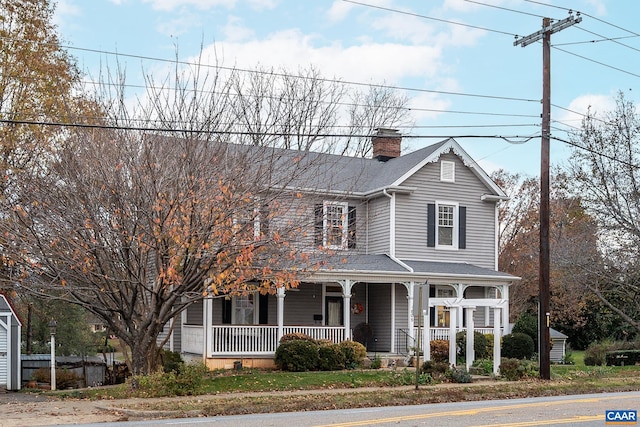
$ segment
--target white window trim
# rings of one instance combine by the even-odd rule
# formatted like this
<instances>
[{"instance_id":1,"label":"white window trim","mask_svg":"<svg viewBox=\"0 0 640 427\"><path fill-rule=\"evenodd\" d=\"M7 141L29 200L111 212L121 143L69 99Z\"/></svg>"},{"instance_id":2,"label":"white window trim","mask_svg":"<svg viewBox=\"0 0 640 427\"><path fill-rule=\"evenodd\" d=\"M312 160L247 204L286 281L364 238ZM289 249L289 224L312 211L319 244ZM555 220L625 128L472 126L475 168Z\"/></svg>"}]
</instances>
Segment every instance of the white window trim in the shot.
<instances>
[{"instance_id":1,"label":"white window trim","mask_svg":"<svg viewBox=\"0 0 640 427\"><path fill-rule=\"evenodd\" d=\"M436 201L435 205L435 248L443 250L458 250L459 224L459 205L457 202L445 201ZM452 245L441 245L439 241L439 206L453 206L453 216Z\"/></svg>"},{"instance_id":2,"label":"white window trim","mask_svg":"<svg viewBox=\"0 0 640 427\"><path fill-rule=\"evenodd\" d=\"M253 298L253 325L257 325L259 322L259 292L252 292ZM235 296L231 298L232 302L231 312L232 316L232 325L236 325L238 320L236 314L237 304L239 296Z\"/></svg>"},{"instance_id":3,"label":"white window trim","mask_svg":"<svg viewBox=\"0 0 640 427\"><path fill-rule=\"evenodd\" d=\"M348 248L348 202L343 202L325 201L323 204L323 231L322 235L323 239L323 247L330 249L342 250ZM340 207L342 211L342 236L340 245L328 245L328 208L334 206Z\"/></svg>"},{"instance_id":4,"label":"white window trim","mask_svg":"<svg viewBox=\"0 0 640 427\"><path fill-rule=\"evenodd\" d=\"M257 202L253 209L253 226L254 230L253 235L254 235L254 239L258 240L260 237L260 229L261 225L260 216L260 210ZM233 227L236 228L239 224L239 219L237 215L233 215Z\"/></svg>"},{"instance_id":5,"label":"white window trim","mask_svg":"<svg viewBox=\"0 0 640 427\"><path fill-rule=\"evenodd\" d=\"M441 163L441 169L440 180L443 182L455 182L455 169L456 163L452 161L447 161L443 160L439 163ZM451 177L448 177L446 172L450 172Z\"/></svg>"}]
</instances>

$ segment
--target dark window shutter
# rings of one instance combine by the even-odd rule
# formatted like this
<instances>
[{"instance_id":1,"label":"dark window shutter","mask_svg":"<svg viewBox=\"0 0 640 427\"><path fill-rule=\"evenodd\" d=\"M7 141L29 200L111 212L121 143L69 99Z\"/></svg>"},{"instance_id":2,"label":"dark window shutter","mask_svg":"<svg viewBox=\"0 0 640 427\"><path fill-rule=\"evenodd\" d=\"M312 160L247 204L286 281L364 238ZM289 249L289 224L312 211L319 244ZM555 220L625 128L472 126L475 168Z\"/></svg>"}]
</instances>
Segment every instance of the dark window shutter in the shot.
<instances>
[{"instance_id":1,"label":"dark window shutter","mask_svg":"<svg viewBox=\"0 0 640 427\"><path fill-rule=\"evenodd\" d=\"M435 327L436 323L436 307L434 307L436 306L430 307L430 325ZM429 286L429 298L435 298L436 294L436 290L435 286Z\"/></svg>"},{"instance_id":2,"label":"dark window shutter","mask_svg":"<svg viewBox=\"0 0 640 427\"><path fill-rule=\"evenodd\" d=\"M316 246L322 246L323 242L323 204L317 204L314 208L314 242Z\"/></svg>"},{"instance_id":3,"label":"dark window shutter","mask_svg":"<svg viewBox=\"0 0 640 427\"><path fill-rule=\"evenodd\" d=\"M259 294L259 305L258 307L259 311L258 316L259 314L259 324L268 324L268 296L266 293L265 295Z\"/></svg>"},{"instance_id":4,"label":"dark window shutter","mask_svg":"<svg viewBox=\"0 0 640 427\"><path fill-rule=\"evenodd\" d=\"M459 206L459 210L458 217L459 222L458 227L459 231L458 242L458 249L466 249L466 207Z\"/></svg>"},{"instance_id":5,"label":"dark window shutter","mask_svg":"<svg viewBox=\"0 0 640 427\"><path fill-rule=\"evenodd\" d=\"M269 236L270 231L269 230L270 225L269 220L269 212L267 208L263 207L260 209L259 218L260 236Z\"/></svg>"},{"instance_id":6,"label":"dark window shutter","mask_svg":"<svg viewBox=\"0 0 640 427\"><path fill-rule=\"evenodd\" d=\"M222 308L222 323L225 324L231 324L232 322L232 302L230 298L229 299L225 298L221 298Z\"/></svg>"},{"instance_id":7,"label":"dark window shutter","mask_svg":"<svg viewBox=\"0 0 640 427\"><path fill-rule=\"evenodd\" d=\"M436 219L435 204L430 203L427 207L427 247L435 247L436 239Z\"/></svg>"},{"instance_id":8,"label":"dark window shutter","mask_svg":"<svg viewBox=\"0 0 640 427\"><path fill-rule=\"evenodd\" d=\"M356 207L349 206L348 215L348 249L355 249L357 246L356 223L357 222L356 215Z\"/></svg>"}]
</instances>

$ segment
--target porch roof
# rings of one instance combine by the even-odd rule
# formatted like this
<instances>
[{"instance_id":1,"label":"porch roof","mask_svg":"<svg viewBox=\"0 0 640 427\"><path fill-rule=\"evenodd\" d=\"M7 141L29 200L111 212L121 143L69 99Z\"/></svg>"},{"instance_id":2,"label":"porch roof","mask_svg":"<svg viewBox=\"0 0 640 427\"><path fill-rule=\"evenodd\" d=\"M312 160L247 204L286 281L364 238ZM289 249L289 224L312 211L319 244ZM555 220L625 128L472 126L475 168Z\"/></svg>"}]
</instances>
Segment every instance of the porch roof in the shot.
<instances>
[{"instance_id":1,"label":"porch roof","mask_svg":"<svg viewBox=\"0 0 640 427\"><path fill-rule=\"evenodd\" d=\"M407 281L438 283L456 282L465 283L494 284L498 283L503 284L519 280L519 277L506 273L466 263L406 260L396 259L384 254L367 255L361 254L352 254L345 256L335 255L326 259L321 268L311 275L311 279L324 280L343 280L348 279L375 282L409 282Z\"/></svg>"}]
</instances>

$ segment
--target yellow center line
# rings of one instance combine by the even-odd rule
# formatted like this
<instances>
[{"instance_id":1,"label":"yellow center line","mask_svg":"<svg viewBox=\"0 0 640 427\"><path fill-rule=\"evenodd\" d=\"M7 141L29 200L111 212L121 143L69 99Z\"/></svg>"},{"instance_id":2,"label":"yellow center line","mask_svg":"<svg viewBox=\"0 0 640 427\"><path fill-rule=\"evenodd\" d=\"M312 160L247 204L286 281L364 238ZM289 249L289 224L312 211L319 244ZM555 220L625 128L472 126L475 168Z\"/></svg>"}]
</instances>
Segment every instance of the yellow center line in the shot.
<instances>
[{"instance_id":1,"label":"yellow center line","mask_svg":"<svg viewBox=\"0 0 640 427\"><path fill-rule=\"evenodd\" d=\"M600 420L604 420L604 414L600 415L592 416L576 416L568 418L557 419L549 420L543 420L511 423L505 424L506 423L484 425L472 426L475 427L522 427L537 426L553 424L563 424L585 422L595 421Z\"/></svg>"},{"instance_id":2,"label":"yellow center line","mask_svg":"<svg viewBox=\"0 0 640 427\"><path fill-rule=\"evenodd\" d=\"M632 399L638 399L638 394L630 396L617 396L590 398L580 398L567 400L513 404L469 409L420 414L386 418L373 420L367 420L328 424L318 425L314 427L351 427L366 426L378 424L390 423L440 417L454 416L475 415L481 413L493 412L508 409L519 409L537 407L542 406L563 405L579 403L592 403L609 400ZM597 419L604 419L604 413L594 418ZM514 426L525 426L529 424L514 424ZM533 425L543 425L550 421L546 421L541 424L530 424Z\"/></svg>"}]
</instances>

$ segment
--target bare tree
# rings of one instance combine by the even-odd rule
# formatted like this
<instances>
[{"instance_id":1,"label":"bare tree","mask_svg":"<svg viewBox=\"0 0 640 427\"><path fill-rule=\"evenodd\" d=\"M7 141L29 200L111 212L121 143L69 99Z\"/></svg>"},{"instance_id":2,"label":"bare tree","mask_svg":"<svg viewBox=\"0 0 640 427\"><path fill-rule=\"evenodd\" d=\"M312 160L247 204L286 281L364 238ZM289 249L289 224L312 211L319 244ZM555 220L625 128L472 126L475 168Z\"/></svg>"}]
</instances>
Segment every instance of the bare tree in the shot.
<instances>
[{"instance_id":1,"label":"bare tree","mask_svg":"<svg viewBox=\"0 0 640 427\"><path fill-rule=\"evenodd\" d=\"M123 83L119 94L105 93L102 102L106 116L99 127L74 127L58 150L42 160L39 167L22 172L11 198L2 207L13 214L0 226L7 239L4 255L14 274L8 281L18 283L20 290L48 298L61 299L80 305L102 320L130 349L132 370L136 373L149 373L157 364L157 337L167 322L204 295L234 295L257 291L274 292L277 287L295 287L305 271L314 270L317 260L311 260L298 243L313 226L313 217L292 187L305 187L304 181L332 176L326 168L316 171L313 152L286 150L264 144L231 144L239 136L230 125L251 112L234 104L239 98L231 95L232 81L200 73L198 65L186 70L177 70L170 80L159 82L149 80L147 96L132 110L126 106ZM292 113L278 109L270 112L270 121L283 130ZM309 117L313 115L315 102L303 108ZM114 79L122 84L122 73L116 73ZM251 116L246 123L259 119ZM321 107L314 113L322 115Z\"/></svg>"},{"instance_id":2,"label":"bare tree","mask_svg":"<svg viewBox=\"0 0 640 427\"><path fill-rule=\"evenodd\" d=\"M630 309L629 301L640 302L640 290L635 279L638 269L637 257L640 238L640 117L635 106L620 93L617 98L615 110L605 114L601 117L591 113L586 116L580 130L571 138L575 148L570 162L572 177L587 207L598 222L600 233L599 248L607 260L607 264L598 269L591 265L586 266L595 278L588 285L590 290L607 306L640 332L640 318L636 309Z\"/></svg>"}]
</instances>

